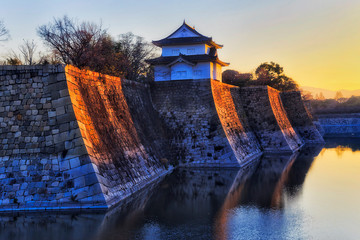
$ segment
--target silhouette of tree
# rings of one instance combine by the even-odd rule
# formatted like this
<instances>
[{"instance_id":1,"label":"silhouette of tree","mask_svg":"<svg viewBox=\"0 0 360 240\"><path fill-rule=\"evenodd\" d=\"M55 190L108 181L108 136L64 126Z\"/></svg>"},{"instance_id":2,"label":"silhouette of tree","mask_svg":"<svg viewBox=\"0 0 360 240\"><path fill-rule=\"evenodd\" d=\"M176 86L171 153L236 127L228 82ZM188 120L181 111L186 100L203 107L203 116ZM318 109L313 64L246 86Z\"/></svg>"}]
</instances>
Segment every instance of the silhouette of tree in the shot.
<instances>
[{"instance_id":1,"label":"silhouette of tree","mask_svg":"<svg viewBox=\"0 0 360 240\"><path fill-rule=\"evenodd\" d=\"M283 67L276 63L272 62L268 63L266 62L261 64L256 68L255 74L258 80L254 81L254 84L259 85L267 85L276 89L280 91L288 91L299 90L298 84L291 78L287 77L283 72Z\"/></svg>"},{"instance_id":2,"label":"silhouette of tree","mask_svg":"<svg viewBox=\"0 0 360 240\"><path fill-rule=\"evenodd\" d=\"M301 90L301 95L303 100L306 101L313 100L314 98L311 92L307 91Z\"/></svg>"},{"instance_id":3,"label":"silhouette of tree","mask_svg":"<svg viewBox=\"0 0 360 240\"><path fill-rule=\"evenodd\" d=\"M153 53L153 47L142 38L131 33L122 34L116 42L100 25L88 22L78 22L66 16L55 20L51 23L38 27L38 34L50 48L54 54L56 59L60 59L63 64L70 64L80 68L84 68L103 73L116 76L124 76L129 79L141 81L152 76L152 70L145 61L146 58L151 58Z\"/></svg>"},{"instance_id":4,"label":"silhouette of tree","mask_svg":"<svg viewBox=\"0 0 360 240\"><path fill-rule=\"evenodd\" d=\"M322 92L320 92L317 96L317 98L315 99L320 100L325 100L325 98Z\"/></svg>"},{"instance_id":5,"label":"silhouette of tree","mask_svg":"<svg viewBox=\"0 0 360 240\"><path fill-rule=\"evenodd\" d=\"M344 98L344 97L341 91L337 91L335 95L334 99L338 101L339 99Z\"/></svg>"},{"instance_id":6,"label":"silhouette of tree","mask_svg":"<svg viewBox=\"0 0 360 240\"><path fill-rule=\"evenodd\" d=\"M147 42L141 37L134 34L130 32L123 34L119 35L119 39L114 42L115 52L123 55L125 60L126 66L126 78L134 80L143 80L150 77L151 78L152 73L148 63L144 60L148 59L153 58L155 53L154 54L155 47Z\"/></svg>"},{"instance_id":7,"label":"silhouette of tree","mask_svg":"<svg viewBox=\"0 0 360 240\"><path fill-rule=\"evenodd\" d=\"M32 41L27 40L23 40L23 44L19 46L19 49L21 53L23 60L24 64L29 65L37 64L36 63L34 59L37 46L33 39Z\"/></svg>"}]
</instances>

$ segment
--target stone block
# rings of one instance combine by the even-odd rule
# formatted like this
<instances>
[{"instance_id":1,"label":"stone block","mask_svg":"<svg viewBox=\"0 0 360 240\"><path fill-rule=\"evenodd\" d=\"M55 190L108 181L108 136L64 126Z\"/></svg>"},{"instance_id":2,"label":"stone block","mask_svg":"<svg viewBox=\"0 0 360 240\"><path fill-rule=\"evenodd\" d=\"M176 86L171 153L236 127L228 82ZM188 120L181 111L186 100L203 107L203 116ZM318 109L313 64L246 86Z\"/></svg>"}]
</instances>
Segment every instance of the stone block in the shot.
<instances>
[{"instance_id":1,"label":"stone block","mask_svg":"<svg viewBox=\"0 0 360 240\"><path fill-rule=\"evenodd\" d=\"M75 168L80 166L80 160L77 156L77 158L70 159L70 166L71 168Z\"/></svg>"}]
</instances>

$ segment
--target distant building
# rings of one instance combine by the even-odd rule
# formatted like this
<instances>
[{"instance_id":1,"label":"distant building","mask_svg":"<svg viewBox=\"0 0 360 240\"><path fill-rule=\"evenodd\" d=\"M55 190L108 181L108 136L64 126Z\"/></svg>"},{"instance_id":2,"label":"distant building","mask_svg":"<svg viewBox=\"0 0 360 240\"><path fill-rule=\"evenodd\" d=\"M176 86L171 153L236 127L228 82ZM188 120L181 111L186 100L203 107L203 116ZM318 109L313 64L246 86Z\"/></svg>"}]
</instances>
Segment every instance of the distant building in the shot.
<instances>
[{"instance_id":1,"label":"distant building","mask_svg":"<svg viewBox=\"0 0 360 240\"><path fill-rule=\"evenodd\" d=\"M222 67L230 65L218 59L217 49L224 47L214 42L211 37L207 37L199 33L193 28L188 25L184 22L174 33L163 39L157 41L153 41L153 44L162 48L162 53L161 57L147 60L147 62L154 66L155 74L155 81L183 80L196 79L215 79L221 81L222 79Z\"/></svg>"}]
</instances>

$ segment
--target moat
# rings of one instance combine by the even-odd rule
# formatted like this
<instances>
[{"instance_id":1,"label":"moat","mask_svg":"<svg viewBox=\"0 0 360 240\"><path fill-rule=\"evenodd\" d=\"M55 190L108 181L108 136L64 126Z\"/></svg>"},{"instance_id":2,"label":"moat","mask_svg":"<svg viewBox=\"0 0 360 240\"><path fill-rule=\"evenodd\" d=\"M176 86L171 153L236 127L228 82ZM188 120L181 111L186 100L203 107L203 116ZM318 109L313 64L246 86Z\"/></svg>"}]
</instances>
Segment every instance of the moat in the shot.
<instances>
[{"instance_id":1,"label":"moat","mask_svg":"<svg viewBox=\"0 0 360 240\"><path fill-rule=\"evenodd\" d=\"M360 139L332 138L326 140L325 146L306 147L299 153L291 155L266 155L246 169L177 169L159 182L142 190L109 212L21 213L0 215L0 239L8 240L17 239L86 239L90 240L115 239L354 239L360 235L358 224L360 220L359 192L360 180Z\"/></svg>"}]
</instances>

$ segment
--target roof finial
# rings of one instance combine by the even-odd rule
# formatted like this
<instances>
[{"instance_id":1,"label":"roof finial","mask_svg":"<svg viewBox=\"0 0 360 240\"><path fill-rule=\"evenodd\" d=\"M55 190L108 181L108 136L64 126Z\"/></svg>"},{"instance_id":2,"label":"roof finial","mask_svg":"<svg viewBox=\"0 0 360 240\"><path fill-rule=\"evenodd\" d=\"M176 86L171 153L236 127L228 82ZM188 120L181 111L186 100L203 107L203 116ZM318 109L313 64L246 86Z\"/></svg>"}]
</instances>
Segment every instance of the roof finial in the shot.
<instances>
[{"instance_id":1,"label":"roof finial","mask_svg":"<svg viewBox=\"0 0 360 240\"><path fill-rule=\"evenodd\" d=\"M186 22L184 18L183 24L186 24Z\"/></svg>"}]
</instances>

